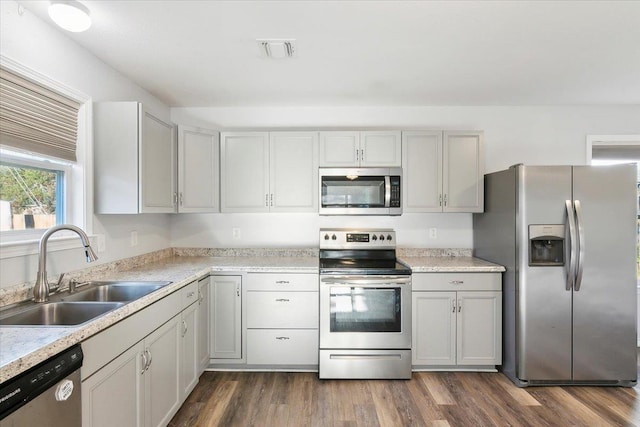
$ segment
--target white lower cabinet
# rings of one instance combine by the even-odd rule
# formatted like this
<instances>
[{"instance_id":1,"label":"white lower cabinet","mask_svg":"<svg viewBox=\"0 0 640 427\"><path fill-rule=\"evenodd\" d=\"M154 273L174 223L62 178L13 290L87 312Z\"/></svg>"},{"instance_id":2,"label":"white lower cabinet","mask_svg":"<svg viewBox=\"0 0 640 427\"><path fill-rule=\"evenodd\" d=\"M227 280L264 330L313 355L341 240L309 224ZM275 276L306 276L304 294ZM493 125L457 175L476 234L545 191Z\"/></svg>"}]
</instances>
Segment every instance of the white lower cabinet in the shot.
<instances>
[{"instance_id":1,"label":"white lower cabinet","mask_svg":"<svg viewBox=\"0 0 640 427\"><path fill-rule=\"evenodd\" d=\"M414 368L466 368L491 369L501 363L502 341L502 298L500 273L417 273L413 275L412 310L412 363Z\"/></svg>"},{"instance_id":2,"label":"white lower cabinet","mask_svg":"<svg viewBox=\"0 0 640 427\"><path fill-rule=\"evenodd\" d=\"M247 277L247 364L290 369L314 369L318 364L319 334L318 330L319 318L319 280L317 274L249 273Z\"/></svg>"},{"instance_id":3,"label":"white lower cabinet","mask_svg":"<svg viewBox=\"0 0 640 427\"><path fill-rule=\"evenodd\" d=\"M210 305L209 296L210 280L209 276L198 280L198 289L199 295L197 313L197 323L198 327L197 332L197 347L198 369L198 375L202 374L209 364L209 349L210 327L210 313L209 309Z\"/></svg>"},{"instance_id":4,"label":"white lower cabinet","mask_svg":"<svg viewBox=\"0 0 640 427\"><path fill-rule=\"evenodd\" d=\"M242 316L242 276L210 276L210 302L211 306L210 331L210 359L226 359L237 360L242 358Z\"/></svg>"},{"instance_id":5,"label":"white lower cabinet","mask_svg":"<svg viewBox=\"0 0 640 427\"><path fill-rule=\"evenodd\" d=\"M82 383L82 408L83 426L112 426L116 425L139 426L166 426L181 404L179 380L179 320L180 316L176 316L151 334L116 358Z\"/></svg>"}]
</instances>

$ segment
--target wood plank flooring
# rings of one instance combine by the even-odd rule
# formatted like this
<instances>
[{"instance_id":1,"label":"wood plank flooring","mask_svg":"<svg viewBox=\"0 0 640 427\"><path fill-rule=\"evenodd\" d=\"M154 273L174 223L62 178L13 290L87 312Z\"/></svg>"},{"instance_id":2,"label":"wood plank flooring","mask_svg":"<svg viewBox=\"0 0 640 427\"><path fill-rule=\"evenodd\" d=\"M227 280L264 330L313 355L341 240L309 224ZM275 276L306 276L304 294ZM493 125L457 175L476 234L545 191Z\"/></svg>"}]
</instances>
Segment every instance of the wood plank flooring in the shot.
<instances>
[{"instance_id":1,"label":"wood plank flooring","mask_svg":"<svg viewBox=\"0 0 640 427\"><path fill-rule=\"evenodd\" d=\"M640 426L640 402L636 388L602 387L533 387L522 389L515 386L502 373L438 372L414 372L411 380L319 380L316 373L248 372L204 372L197 386L171 422L169 426L366 426L536 426Z\"/></svg>"}]
</instances>

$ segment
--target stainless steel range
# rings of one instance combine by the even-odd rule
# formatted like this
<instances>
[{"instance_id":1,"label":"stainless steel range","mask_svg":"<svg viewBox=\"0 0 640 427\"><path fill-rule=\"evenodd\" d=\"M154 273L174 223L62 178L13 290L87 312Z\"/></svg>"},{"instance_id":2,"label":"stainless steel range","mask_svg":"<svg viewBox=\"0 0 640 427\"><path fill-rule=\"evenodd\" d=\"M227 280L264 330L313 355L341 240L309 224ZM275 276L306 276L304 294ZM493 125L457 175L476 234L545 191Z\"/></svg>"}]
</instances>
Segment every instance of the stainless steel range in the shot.
<instances>
[{"instance_id":1,"label":"stainless steel range","mask_svg":"<svg viewBox=\"0 0 640 427\"><path fill-rule=\"evenodd\" d=\"M395 232L390 229L320 229L320 335L319 378L324 379L336 378L351 379L411 379L411 269L396 260Z\"/></svg>"}]
</instances>

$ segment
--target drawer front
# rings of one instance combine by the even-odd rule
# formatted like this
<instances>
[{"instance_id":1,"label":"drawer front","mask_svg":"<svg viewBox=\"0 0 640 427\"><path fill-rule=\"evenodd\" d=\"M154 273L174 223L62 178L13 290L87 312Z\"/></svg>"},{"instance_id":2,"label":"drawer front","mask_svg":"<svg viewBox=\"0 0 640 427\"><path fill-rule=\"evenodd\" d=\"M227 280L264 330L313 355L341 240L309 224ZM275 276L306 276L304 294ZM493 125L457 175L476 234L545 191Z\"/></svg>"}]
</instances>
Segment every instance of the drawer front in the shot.
<instances>
[{"instance_id":1,"label":"drawer front","mask_svg":"<svg viewBox=\"0 0 640 427\"><path fill-rule=\"evenodd\" d=\"M319 320L319 292L261 292L253 291L247 293L247 328L318 328Z\"/></svg>"},{"instance_id":2,"label":"drawer front","mask_svg":"<svg viewBox=\"0 0 640 427\"><path fill-rule=\"evenodd\" d=\"M198 282L194 281L180 290L181 294L182 304L182 308L183 310L190 305L198 301L199 296L198 291Z\"/></svg>"},{"instance_id":3,"label":"drawer front","mask_svg":"<svg viewBox=\"0 0 640 427\"><path fill-rule=\"evenodd\" d=\"M502 291L502 277L501 273L414 273L412 276L412 291L481 291L485 290L498 291Z\"/></svg>"},{"instance_id":4,"label":"drawer front","mask_svg":"<svg viewBox=\"0 0 640 427\"><path fill-rule=\"evenodd\" d=\"M299 330L294 330L282 329L278 330L264 329L249 329L247 332L247 364L266 365L318 365L319 334L317 329Z\"/></svg>"},{"instance_id":5,"label":"drawer front","mask_svg":"<svg viewBox=\"0 0 640 427\"><path fill-rule=\"evenodd\" d=\"M247 276L247 289L261 291L319 291L319 274L294 274L272 273L249 273Z\"/></svg>"}]
</instances>

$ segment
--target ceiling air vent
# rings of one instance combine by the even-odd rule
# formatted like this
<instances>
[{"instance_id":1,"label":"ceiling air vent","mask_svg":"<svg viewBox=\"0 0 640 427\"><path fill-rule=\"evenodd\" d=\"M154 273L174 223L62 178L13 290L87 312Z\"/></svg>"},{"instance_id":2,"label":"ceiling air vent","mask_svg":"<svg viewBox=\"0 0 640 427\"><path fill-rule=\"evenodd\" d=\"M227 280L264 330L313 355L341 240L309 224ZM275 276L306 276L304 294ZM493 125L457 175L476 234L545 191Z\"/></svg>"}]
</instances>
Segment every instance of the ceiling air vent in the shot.
<instances>
[{"instance_id":1,"label":"ceiling air vent","mask_svg":"<svg viewBox=\"0 0 640 427\"><path fill-rule=\"evenodd\" d=\"M262 54L266 57L277 59L284 58L290 58L295 56L295 40L291 39L258 39L257 41L259 44Z\"/></svg>"}]
</instances>

